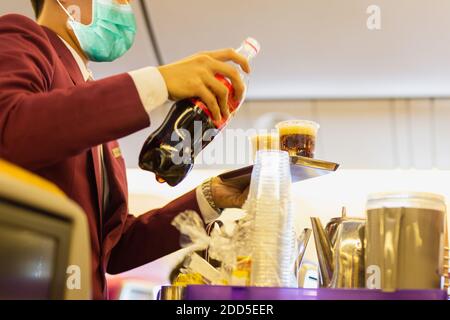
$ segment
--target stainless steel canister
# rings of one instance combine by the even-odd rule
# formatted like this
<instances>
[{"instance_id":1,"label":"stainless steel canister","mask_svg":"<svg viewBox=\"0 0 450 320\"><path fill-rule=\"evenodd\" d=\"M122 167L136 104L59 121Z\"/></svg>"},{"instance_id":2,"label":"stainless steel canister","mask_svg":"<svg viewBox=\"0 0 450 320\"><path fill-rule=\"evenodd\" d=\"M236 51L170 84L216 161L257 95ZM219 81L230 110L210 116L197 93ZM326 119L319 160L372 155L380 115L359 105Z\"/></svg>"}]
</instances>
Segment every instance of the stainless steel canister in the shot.
<instances>
[{"instance_id":1,"label":"stainless steel canister","mask_svg":"<svg viewBox=\"0 0 450 320\"><path fill-rule=\"evenodd\" d=\"M411 192L402 192L398 193L382 193L370 195L367 202L366 249L365 261L366 273L366 288L381 289L387 291L393 291L397 289L440 289L443 272L443 262L446 207L444 197L435 194Z\"/></svg>"}]
</instances>

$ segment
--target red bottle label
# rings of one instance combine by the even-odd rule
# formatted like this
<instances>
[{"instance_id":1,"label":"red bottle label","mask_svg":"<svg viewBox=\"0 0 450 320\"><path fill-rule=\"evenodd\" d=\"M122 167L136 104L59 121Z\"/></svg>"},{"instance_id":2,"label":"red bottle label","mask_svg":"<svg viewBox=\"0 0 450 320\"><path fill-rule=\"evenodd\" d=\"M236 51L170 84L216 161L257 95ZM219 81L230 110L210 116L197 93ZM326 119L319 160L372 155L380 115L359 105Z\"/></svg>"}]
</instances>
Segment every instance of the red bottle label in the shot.
<instances>
[{"instance_id":1,"label":"red bottle label","mask_svg":"<svg viewBox=\"0 0 450 320\"><path fill-rule=\"evenodd\" d=\"M235 112L239 106L239 102L234 98L235 92L234 88L231 83L227 78L220 74L216 74L216 78L226 86L228 90L228 105L230 113ZM211 112L205 104L201 100L197 98L192 98L192 103L203 111L213 122L216 128L221 129L226 125L226 120L222 117L221 121L217 121L213 120L213 116Z\"/></svg>"}]
</instances>

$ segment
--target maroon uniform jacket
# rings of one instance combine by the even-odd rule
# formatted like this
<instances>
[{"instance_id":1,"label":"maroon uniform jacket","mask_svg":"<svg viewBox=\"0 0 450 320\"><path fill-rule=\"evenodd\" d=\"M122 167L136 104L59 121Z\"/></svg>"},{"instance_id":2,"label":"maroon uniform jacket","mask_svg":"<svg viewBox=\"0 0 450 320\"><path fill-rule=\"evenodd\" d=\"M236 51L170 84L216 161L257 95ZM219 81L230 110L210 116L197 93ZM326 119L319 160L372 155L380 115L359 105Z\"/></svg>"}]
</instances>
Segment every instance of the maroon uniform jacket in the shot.
<instances>
[{"instance_id":1,"label":"maroon uniform jacket","mask_svg":"<svg viewBox=\"0 0 450 320\"><path fill-rule=\"evenodd\" d=\"M149 126L149 118L143 106L133 81L128 74L122 74L97 81L86 83L72 54L54 32L23 16L14 14L0 17L0 157L17 164L53 182L84 209L88 219L92 250L92 267L93 295L95 299L107 298L105 273L117 274L142 265L179 249L179 232L170 224L174 217L183 210L190 209L200 212L194 190L164 207L136 217L129 214L128 209L126 170L123 158L112 150L118 148L116 140ZM101 165L97 154L100 143L104 148L104 155L110 190L110 202L106 211L102 207Z\"/></svg>"}]
</instances>

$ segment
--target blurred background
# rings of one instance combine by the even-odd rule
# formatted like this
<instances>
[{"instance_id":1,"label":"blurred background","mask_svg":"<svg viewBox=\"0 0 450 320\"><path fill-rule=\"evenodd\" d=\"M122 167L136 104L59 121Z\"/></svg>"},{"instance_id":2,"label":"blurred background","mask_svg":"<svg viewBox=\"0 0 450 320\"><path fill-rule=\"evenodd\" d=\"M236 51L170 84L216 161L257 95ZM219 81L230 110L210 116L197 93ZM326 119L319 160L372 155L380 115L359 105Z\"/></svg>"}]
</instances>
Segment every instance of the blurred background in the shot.
<instances>
[{"instance_id":1,"label":"blurred background","mask_svg":"<svg viewBox=\"0 0 450 320\"><path fill-rule=\"evenodd\" d=\"M341 164L341 169L335 174L295 184L294 188L298 229L309 227L309 216L320 216L323 223L340 214L341 207L346 206L349 215L363 216L367 195L372 192L405 190L436 192L450 198L450 29L450 2L446 0L277 0L230 0L226 1L206 0L137 0L132 3L136 12L139 31L134 47L126 56L111 64L91 64L92 69L97 79L151 65L155 66L172 62L199 51L228 47L237 47L244 38L251 36L259 40L262 47L261 53L254 61L247 101L229 127L237 129L271 129L279 121L292 118L314 120L320 124L316 157ZM204 179L228 169L221 166L198 166L182 184L174 188L156 183L154 176L137 169L138 154L146 137L162 123L170 105L154 110L151 127L120 140L128 169L131 213L139 214L165 203L198 185ZM183 253L177 253L121 276L145 279L157 284L166 283L168 274ZM0 1L0 15L14 12L33 17L29 0ZM374 11L368 10L372 4L379 9L379 24L377 28L367 26ZM231 219L242 214L238 209L224 213L224 219ZM316 259L312 245L308 250L307 257L312 263Z\"/></svg>"}]
</instances>

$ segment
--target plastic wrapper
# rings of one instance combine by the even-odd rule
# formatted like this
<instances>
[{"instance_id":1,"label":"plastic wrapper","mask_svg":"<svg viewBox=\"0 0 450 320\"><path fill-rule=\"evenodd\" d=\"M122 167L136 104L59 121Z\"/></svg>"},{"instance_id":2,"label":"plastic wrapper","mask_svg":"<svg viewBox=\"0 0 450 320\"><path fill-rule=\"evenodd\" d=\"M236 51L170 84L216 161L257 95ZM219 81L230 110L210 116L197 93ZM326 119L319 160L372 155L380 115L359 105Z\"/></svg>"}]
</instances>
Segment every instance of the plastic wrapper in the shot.
<instances>
[{"instance_id":1,"label":"plastic wrapper","mask_svg":"<svg viewBox=\"0 0 450 320\"><path fill-rule=\"evenodd\" d=\"M196 212L188 210L180 214L173 220L172 224L179 230L181 235L180 240L180 245L184 248L189 248L190 252L184 262L184 267L192 261L193 257L198 261L197 257L193 255L206 249L208 260L216 260L221 265L217 268L220 273L220 279L215 278L211 281L205 278L206 283L211 282L211 284L229 284L231 273L236 264L236 253L232 235L226 233L225 229L213 228L209 236L207 233L204 224L200 217ZM188 272L193 272L188 267Z\"/></svg>"},{"instance_id":2,"label":"plastic wrapper","mask_svg":"<svg viewBox=\"0 0 450 320\"><path fill-rule=\"evenodd\" d=\"M228 265L233 265L235 257L232 235L227 234L224 229L220 229L214 228L209 236L207 233L202 220L196 212L188 210L180 214L173 220L172 224L179 230L181 235L180 240L180 245L184 248L190 247L191 251L208 250L208 254L210 258L219 261L223 264Z\"/></svg>"},{"instance_id":3,"label":"plastic wrapper","mask_svg":"<svg viewBox=\"0 0 450 320\"><path fill-rule=\"evenodd\" d=\"M188 210L183 212L176 216L172 222L172 225L178 229L180 233L180 244L182 248L190 247L192 251L203 250L207 248L210 244L210 238L207 234L202 220L198 214L194 211Z\"/></svg>"}]
</instances>

